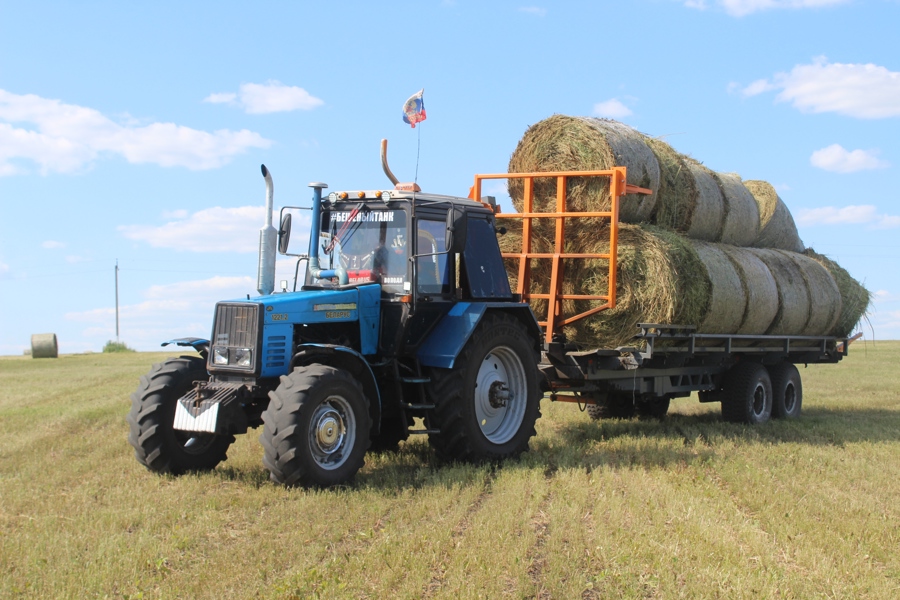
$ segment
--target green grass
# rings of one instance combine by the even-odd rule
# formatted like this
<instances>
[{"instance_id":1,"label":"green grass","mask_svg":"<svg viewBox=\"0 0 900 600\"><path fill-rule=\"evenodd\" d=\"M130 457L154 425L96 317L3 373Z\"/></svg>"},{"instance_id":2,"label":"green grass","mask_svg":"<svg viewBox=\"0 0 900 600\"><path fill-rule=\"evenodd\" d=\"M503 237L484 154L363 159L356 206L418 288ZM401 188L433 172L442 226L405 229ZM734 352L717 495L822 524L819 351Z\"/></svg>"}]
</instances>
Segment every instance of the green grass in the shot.
<instances>
[{"instance_id":1,"label":"green grass","mask_svg":"<svg viewBox=\"0 0 900 600\"><path fill-rule=\"evenodd\" d=\"M437 464L423 438L404 444L399 453L371 454L353 486L331 490L289 490L269 484L255 430L239 438L215 472L176 478L151 474L134 460L124 419L140 375L166 354L126 353L61 356L58 360L0 357L0 598L306 598L310 597L559 598L897 598L900 591L900 342L856 343L843 363L802 368L805 390L803 419L751 428L720 422L717 405L701 405L693 399L676 400L666 422L592 421L574 405L545 401L531 453L500 468Z\"/></svg>"}]
</instances>

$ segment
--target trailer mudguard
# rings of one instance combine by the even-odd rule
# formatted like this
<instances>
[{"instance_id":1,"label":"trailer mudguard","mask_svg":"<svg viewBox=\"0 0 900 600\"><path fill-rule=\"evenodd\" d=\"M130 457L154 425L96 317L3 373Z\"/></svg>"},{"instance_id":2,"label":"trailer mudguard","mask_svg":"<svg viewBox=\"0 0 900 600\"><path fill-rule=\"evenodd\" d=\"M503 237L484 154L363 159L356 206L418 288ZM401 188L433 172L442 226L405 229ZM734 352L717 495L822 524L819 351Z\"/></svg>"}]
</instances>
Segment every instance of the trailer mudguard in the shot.
<instances>
[{"instance_id":1,"label":"trailer mudguard","mask_svg":"<svg viewBox=\"0 0 900 600\"><path fill-rule=\"evenodd\" d=\"M541 335L540 328L529 305L524 303L492 302L458 302L438 323L418 350L417 357L421 365L430 367L453 368L455 360L486 312L490 310L501 310L513 315L525 324L535 342L535 350L539 352Z\"/></svg>"}]
</instances>

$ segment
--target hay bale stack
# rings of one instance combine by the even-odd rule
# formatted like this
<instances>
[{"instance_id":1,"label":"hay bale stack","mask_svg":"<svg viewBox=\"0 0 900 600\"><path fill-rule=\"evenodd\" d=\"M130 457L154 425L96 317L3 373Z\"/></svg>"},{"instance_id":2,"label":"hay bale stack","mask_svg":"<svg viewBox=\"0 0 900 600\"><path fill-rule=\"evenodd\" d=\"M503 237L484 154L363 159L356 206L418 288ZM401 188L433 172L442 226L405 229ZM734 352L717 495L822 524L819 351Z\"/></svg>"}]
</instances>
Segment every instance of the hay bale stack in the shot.
<instances>
[{"instance_id":1,"label":"hay bale stack","mask_svg":"<svg viewBox=\"0 0 900 600\"><path fill-rule=\"evenodd\" d=\"M620 200L620 220L627 222L649 221L655 212L660 176L658 163L638 132L616 121L555 115L530 127L519 142L510 160L508 169L510 173L532 172L602 170L624 165L628 170L628 183L653 190L653 195L627 195ZM608 178L569 178L567 196L569 210L586 211L605 211L611 209ZM556 181L552 179L537 179L534 188L535 208L542 211L553 212L556 206ZM508 185L510 195L517 210L522 212L524 189L522 180L510 179Z\"/></svg>"},{"instance_id":2,"label":"hay bale stack","mask_svg":"<svg viewBox=\"0 0 900 600\"><path fill-rule=\"evenodd\" d=\"M721 190L724 203L724 213L721 230L721 234L716 241L736 246L751 246L758 236L760 229L760 216L757 202L738 175L733 173L714 173Z\"/></svg>"},{"instance_id":3,"label":"hay bale stack","mask_svg":"<svg viewBox=\"0 0 900 600\"><path fill-rule=\"evenodd\" d=\"M811 249L806 249L804 253L806 256L822 265L829 273L835 281L841 297L841 308L834 326L828 334L841 337L849 336L867 312L871 299L869 291L836 262L823 255L817 253Z\"/></svg>"},{"instance_id":4,"label":"hay bale stack","mask_svg":"<svg viewBox=\"0 0 900 600\"><path fill-rule=\"evenodd\" d=\"M57 338L54 333L48 333L46 334L33 334L31 337L31 354L33 358L58 358L58 347Z\"/></svg>"},{"instance_id":5,"label":"hay bale stack","mask_svg":"<svg viewBox=\"0 0 900 600\"><path fill-rule=\"evenodd\" d=\"M752 246L762 248L772 248L799 252L803 252L804 246L799 237L795 223L789 210L780 198L772 185L767 182L750 180L744 182L745 187L749 190L757 202L760 219L760 232Z\"/></svg>"}]
</instances>

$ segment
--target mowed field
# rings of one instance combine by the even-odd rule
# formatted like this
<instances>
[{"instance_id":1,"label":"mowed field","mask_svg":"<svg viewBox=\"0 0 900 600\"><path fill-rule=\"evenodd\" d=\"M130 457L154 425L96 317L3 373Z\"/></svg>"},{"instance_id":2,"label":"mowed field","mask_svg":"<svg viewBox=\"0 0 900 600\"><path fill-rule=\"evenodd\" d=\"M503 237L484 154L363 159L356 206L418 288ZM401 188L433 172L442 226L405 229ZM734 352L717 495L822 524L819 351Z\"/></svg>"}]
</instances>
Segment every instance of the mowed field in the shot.
<instances>
[{"instance_id":1,"label":"mowed field","mask_svg":"<svg viewBox=\"0 0 900 600\"><path fill-rule=\"evenodd\" d=\"M545 401L530 454L498 467L438 464L424 438L406 442L398 453L371 454L353 486L329 490L284 489L269 483L256 430L240 437L216 471L177 478L149 473L134 460L124 419L140 375L169 354L101 354L64 356L56 360L0 357L0 598L503 598L898 598L900 588L900 342L856 343L842 364L804 367L804 417L751 428L720 422L718 405L700 405L695 398L676 400L666 421L592 421L574 405Z\"/></svg>"}]
</instances>

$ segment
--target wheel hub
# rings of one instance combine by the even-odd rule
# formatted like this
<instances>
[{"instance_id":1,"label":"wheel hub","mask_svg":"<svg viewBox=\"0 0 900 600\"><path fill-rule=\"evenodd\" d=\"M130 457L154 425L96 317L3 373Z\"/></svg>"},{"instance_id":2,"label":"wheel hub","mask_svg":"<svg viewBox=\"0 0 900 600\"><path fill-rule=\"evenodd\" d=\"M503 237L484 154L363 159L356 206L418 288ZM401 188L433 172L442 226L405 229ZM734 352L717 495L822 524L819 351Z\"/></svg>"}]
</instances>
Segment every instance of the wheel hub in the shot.
<instances>
[{"instance_id":1,"label":"wheel hub","mask_svg":"<svg viewBox=\"0 0 900 600\"><path fill-rule=\"evenodd\" d=\"M315 428L315 436L318 447L323 453L330 454L340 447L344 434L345 428L339 412L330 409L319 415Z\"/></svg>"},{"instance_id":2,"label":"wheel hub","mask_svg":"<svg viewBox=\"0 0 900 600\"><path fill-rule=\"evenodd\" d=\"M490 385L489 394L489 403L494 408L501 408L506 406L510 396L510 391L506 381L495 381Z\"/></svg>"}]
</instances>

